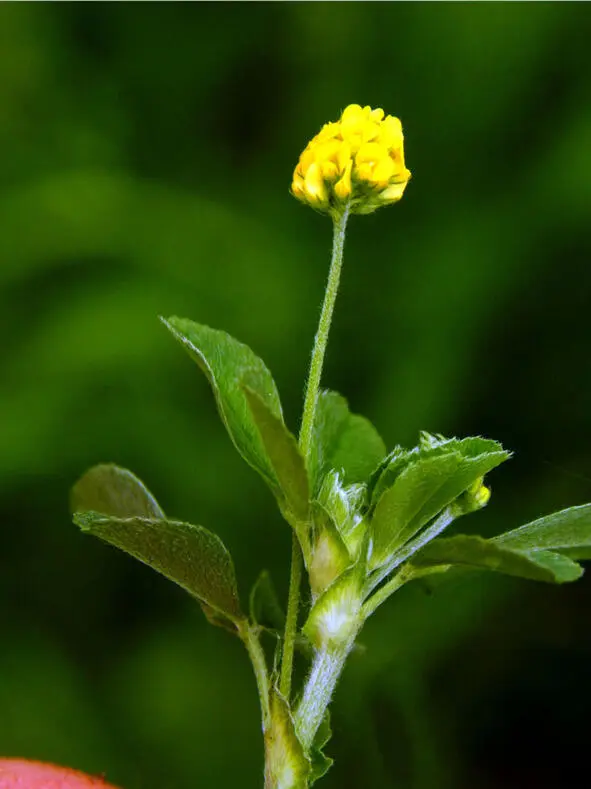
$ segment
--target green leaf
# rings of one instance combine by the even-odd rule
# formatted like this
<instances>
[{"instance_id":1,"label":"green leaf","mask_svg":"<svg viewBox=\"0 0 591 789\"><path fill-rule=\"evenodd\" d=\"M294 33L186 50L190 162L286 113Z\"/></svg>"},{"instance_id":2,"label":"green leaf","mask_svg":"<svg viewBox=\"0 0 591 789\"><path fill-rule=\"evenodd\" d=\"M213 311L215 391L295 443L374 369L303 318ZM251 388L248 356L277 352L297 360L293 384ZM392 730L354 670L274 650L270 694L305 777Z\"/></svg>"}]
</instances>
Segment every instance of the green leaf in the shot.
<instances>
[{"instance_id":1,"label":"green leaf","mask_svg":"<svg viewBox=\"0 0 591 789\"><path fill-rule=\"evenodd\" d=\"M385 491L392 486L397 478L404 469L417 458L419 449L407 450L398 445L391 452L386 455L370 477L368 484L368 501L371 512Z\"/></svg>"},{"instance_id":2,"label":"green leaf","mask_svg":"<svg viewBox=\"0 0 591 789\"><path fill-rule=\"evenodd\" d=\"M511 457L511 453L505 451L498 442L480 437L471 437L463 439L447 439L422 431L420 435L419 444L410 451L398 446L391 452L372 476L370 483L371 505L375 506L385 491L390 488L405 469L414 463L427 459L455 452L460 454L469 469L470 461L481 463L483 459L489 457L492 464L483 463L482 467L486 469L473 477L473 481L488 472L497 465ZM467 476L472 476L470 471Z\"/></svg>"},{"instance_id":3,"label":"green leaf","mask_svg":"<svg viewBox=\"0 0 591 789\"><path fill-rule=\"evenodd\" d=\"M315 737L310 753L311 763L311 771L309 781L310 785L325 775L333 764L334 760L324 754L323 749L332 737L332 733L329 710L327 710Z\"/></svg>"},{"instance_id":4,"label":"green leaf","mask_svg":"<svg viewBox=\"0 0 591 789\"><path fill-rule=\"evenodd\" d=\"M85 532L92 534L117 547L151 567L180 586L209 608L234 621L243 619L238 598L233 562L228 551L218 536L202 527L178 521L140 517L122 518L94 512L79 512L74 514L74 522Z\"/></svg>"},{"instance_id":5,"label":"green leaf","mask_svg":"<svg viewBox=\"0 0 591 789\"><path fill-rule=\"evenodd\" d=\"M163 518L164 514L152 495L140 480L130 471L111 464L101 464L93 467L84 474L72 488L70 502L72 512L92 511L123 518L137 516L151 518Z\"/></svg>"},{"instance_id":6,"label":"green leaf","mask_svg":"<svg viewBox=\"0 0 591 789\"><path fill-rule=\"evenodd\" d=\"M267 629L281 633L285 625L285 614L279 600L273 583L270 575L267 570L262 570L251 590L249 601L249 609L252 622Z\"/></svg>"},{"instance_id":7,"label":"green leaf","mask_svg":"<svg viewBox=\"0 0 591 789\"><path fill-rule=\"evenodd\" d=\"M388 483L392 483L380 495L374 510L372 524L374 543L371 561L373 567L377 567L388 559L396 549L400 547L463 493L476 481L510 456L497 442L476 438L460 439L438 440L428 444L424 443L410 452L398 451L393 455L390 465L385 468L374 490L374 498Z\"/></svg>"},{"instance_id":8,"label":"green leaf","mask_svg":"<svg viewBox=\"0 0 591 789\"><path fill-rule=\"evenodd\" d=\"M259 395L247 385L242 388L253 419L258 429L263 446L272 468L277 484L274 491L282 508L289 520L293 522L301 541L305 546L307 541L307 530L306 525L309 518L309 492L308 479L304 461L295 438L288 430L281 417L274 414Z\"/></svg>"},{"instance_id":9,"label":"green leaf","mask_svg":"<svg viewBox=\"0 0 591 789\"><path fill-rule=\"evenodd\" d=\"M318 502L331 519L347 547L351 556L357 556L363 536L367 530L367 525L363 516L366 502L366 486L360 483L347 486L343 486L338 472L331 470L325 476L318 497Z\"/></svg>"},{"instance_id":10,"label":"green leaf","mask_svg":"<svg viewBox=\"0 0 591 789\"><path fill-rule=\"evenodd\" d=\"M350 413L347 402L341 395L331 391L322 391L319 395L315 417L311 450L308 465L308 471L313 495L317 495L325 475L332 469L342 473L344 485L359 482L366 482L386 453L386 447L373 425L364 417Z\"/></svg>"},{"instance_id":11,"label":"green leaf","mask_svg":"<svg viewBox=\"0 0 591 789\"><path fill-rule=\"evenodd\" d=\"M377 567L389 558L395 550L403 545L425 524L420 515L427 502L434 500L437 493L458 470L462 459L456 452L438 457L423 459L410 464L400 475L391 487L384 492L377 504L371 524L373 539L372 566Z\"/></svg>"},{"instance_id":12,"label":"green leaf","mask_svg":"<svg viewBox=\"0 0 591 789\"><path fill-rule=\"evenodd\" d=\"M566 509L541 518L516 529L497 536L492 540L495 544L520 550L545 549L559 552L575 559L591 559L591 503Z\"/></svg>"},{"instance_id":13,"label":"green leaf","mask_svg":"<svg viewBox=\"0 0 591 789\"><path fill-rule=\"evenodd\" d=\"M247 346L239 342L223 331L215 330L182 318L160 319L197 363L208 379L213 390L221 418L233 442L241 455L266 481L273 490L277 491L279 485L244 390L244 383L257 394L268 409L278 420L282 419L281 406L276 386L270 372L260 358Z\"/></svg>"},{"instance_id":14,"label":"green leaf","mask_svg":"<svg viewBox=\"0 0 591 789\"><path fill-rule=\"evenodd\" d=\"M559 553L543 550L518 550L502 546L478 536L468 535L459 535L449 538L439 538L434 540L413 556L412 566L419 568L449 566L465 566L477 569L485 569L527 579L560 584L576 580L582 575L583 569L575 562Z\"/></svg>"}]
</instances>

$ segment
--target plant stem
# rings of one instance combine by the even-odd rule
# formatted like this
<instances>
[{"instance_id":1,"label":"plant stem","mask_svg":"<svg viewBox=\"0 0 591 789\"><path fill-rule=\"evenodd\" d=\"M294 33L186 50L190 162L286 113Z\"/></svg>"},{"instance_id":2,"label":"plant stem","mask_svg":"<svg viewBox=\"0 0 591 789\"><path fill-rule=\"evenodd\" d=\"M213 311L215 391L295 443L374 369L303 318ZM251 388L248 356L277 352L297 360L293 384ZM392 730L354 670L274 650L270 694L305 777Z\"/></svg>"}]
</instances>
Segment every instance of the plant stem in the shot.
<instances>
[{"instance_id":1,"label":"plant stem","mask_svg":"<svg viewBox=\"0 0 591 789\"><path fill-rule=\"evenodd\" d=\"M299 441L299 446L305 461L308 466L316 410L323 365L328 339L341 274L346 224L350 213L347 205L342 213L333 217L333 245L331 262L325 294L317 332L315 337L306 389ZM292 557L289 592L280 679L280 691L288 701L291 693L291 681L296 634L303 560L300 546L295 533L292 538Z\"/></svg>"},{"instance_id":2,"label":"plant stem","mask_svg":"<svg viewBox=\"0 0 591 789\"><path fill-rule=\"evenodd\" d=\"M290 580L282 659L280 681L280 690L285 699L289 700L291 692L291 682L295 644L295 640L297 632L297 623L302 572L303 568L303 559L300 545L295 530L292 535L292 548Z\"/></svg>"},{"instance_id":3,"label":"plant stem","mask_svg":"<svg viewBox=\"0 0 591 789\"><path fill-rule=\"evenodd\" d=\"M246 620L238 626L239 634L247 649L254 671L260 700L263 726L263 731L267 731L270 725L271 719L269 700L269 682L267 666L265 656L259 640L257 629L252 627Z\"/></svg>"},{"instance_id":4,"label":"plant stem","mask_svg":"<svg viewBox=\"0 0 591 789\"><path fill-rule=\"evenodd\" d=\"M334 216L332 257L326 289L317 332L315 337L308 380L307 384L299 442L303 456L307 460L310 453L315 414L323 365L336 297L338 290L343 257L343 252L346 226L349 214L348 205L341 215Z\"/></svg>"},{"instance_id":5,"label":"plant stem","mask_svg":"<svg viewBox=\"0 0 591 789\"><path fill-rule=\"evenodd\" d=\"M325 715L338 680L343 670L345 662L353 643L353 638L350 643L338 650L322 649L317 652L298 707L295 716L296 733L305 751L308 752Z\"/></svg>"},{"instance_id":6,"label":"plant stem","mask_svg":"<svg viewBox=\"0 0 591 789\"><path fill-rule=\"evenodd\" d=\"M366 601L362 608L362 616L365 621L383 602L406 583L415 577L411 570L406 565L391 579L385 584Z\"/></svg>"},{"instance_id":7,"label":"plant stem","mask_svg":"<svg viewBox=\"0 0 591 789\"><path fill-rule=\"evenodd\" d=\"M389 562L377 571L370 581L368 592L374 589L389 575L399 566L447 528L456 518L458 514L452 506L447 507L436 520L416 538L405 545L395 553Z\"/></svg>"}]
</instances>

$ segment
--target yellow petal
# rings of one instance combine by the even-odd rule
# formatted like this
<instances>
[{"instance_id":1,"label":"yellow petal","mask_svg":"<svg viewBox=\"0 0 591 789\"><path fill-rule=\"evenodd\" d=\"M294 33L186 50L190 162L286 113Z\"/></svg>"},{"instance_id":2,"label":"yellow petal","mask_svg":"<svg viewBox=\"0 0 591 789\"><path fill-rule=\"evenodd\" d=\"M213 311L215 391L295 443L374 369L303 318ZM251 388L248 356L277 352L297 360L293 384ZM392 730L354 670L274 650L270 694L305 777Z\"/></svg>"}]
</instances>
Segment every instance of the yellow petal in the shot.
<instances>
[{"instance_id":1,"label":"yellow petal","mask_svg":"<svg viewBox=\"0 0 591 789\"><path fill-rule=\"evenodd\" d=\"M294 195L299 199L305 196L304 179L296 173L293 178L291 190Z\"/></svg>"},{"instance_id":2,"label":"yellow petal","mask_svg":"<svg viewBox=\"0 0 591 789\"><path fill-rule=\"evenodd\" d=\"M388 157L388 149L380 143L374 142L367 142L361 146L356 156L356 164L365 163L375 165L379 161Z\"/></svg>"},{"instance_id":3,"label":"yellow petal","mask_svg":"<svg viewBox=\"0 0 591 789\"><path fill-rule=\"evenodd\" d=\"M340 172L344 172L351 161L351 150L350 145L346 142L342 142L339 149L337 156L337 162Z\"/></svg>"},{"instance_id":4,"label":"yellow petal","mask_svg":"<svg viewBox=\"0 0 591 789\"><path fill-rule=\"evenodd\" d=\"M332 161L336 163L339 151L342 144L339 140L330 140L326 142L318 143L314 148L314 160L319 163L326 161Z\"/></svg>"},{"instance_id":5,"label":"yellow petal","mask_svg":"<svg viewBox=\"0 0 591 789\"><path fill-rule=\"evenodd\" d=\"M380 129L380 140L387 148L401 148L403 144L403 136L401 123L399 119L389 115L382 121Z\"/></svg>"},{"instance_id":6,"label":"yellow petal","mask_svg":"<svg viewBox=\"0 0 591 789\"><path fill-rule=\"evenodd\" d=\"M364 115L363 110L359 104L351 104L346 107L341 116L341 124L347 125L361 123L364 119Z\"/></svg>"},{"instance_id":7,"label":"yellow petal","mask_svg":"<svg viewBox=\"0 0 591 789\"><path fill-rule=\"evenodd\" d=\"M343 128L343 139L349 147L351 154L355 155L362 145L363 145L364 141L362 132L356 127L353 131L348 131Z\"/></svg>"},{"instance_id":8,"label":"yellow petal","mask_svg":"<svg viewBox=\"0 0 591 789\"><path fill-rule=\"evenodd\" d=\"M376 183L386 185L390 179L394 174L396 170L395 163L388 155L377 162L373 170L373 179Z\"/></svg>"},{"instance_id":9,"label":"yellow petal","mask_svg":"<svg viewBox=\"0 0 591 789\"><path fill-rule=\"evenodd\" d=\"M394 162L397 170L402 171L406 170L405 166L403 149L400 147L396 148L392 148L390 151L390 156Z\"/></svg>"},{"instance_id":10,"label":"yellow petal","mask_svg":"<svg viewBox=\"0 0 591 789\"><path fill-rule=\"evenodd\" d=\"M335 184L334 189L335 195L341 200L345 200L351 196L352 192L351 174L353 161L349 159L345 172L340 180Z\"/></svg>"},{"instance_id":11,"label":"yellow petal","mask_svg":"<svg viewBox=\"0 0 591 789\"><path fill-rule=\"evenodd\" d=\"M315 139L319 141L324 141L330 139L339 137L341 131L340 124L335 122L331 122L324 125L321 130L318 134Z\"/></svg>"},{"instance_id":12,"label":"yellow petal","mask_svg":"<svg viewBox=\"0 0 591 789\"><path fill-rule=\"evenodd\" d=\"M361 181L371 182L373 174L373 166L369 164L361 162L362 163L356 163L355 173L357 178Z\"/></svg>"},{"instance_id":13,"label":"yellow petal","mask_svg":"<svg viewBox=\"0 0 591 789\"><path fill-rule=\"evenodd\" d=\"M392 184L381 192L380 193L380 200L385 204L395 202L401 199L407 184L407 180L401 183Z\"/></svg>"},{"instance_id":14,"label":"yellow petal","mask_svg":"<svg viewBox=\"0 0 591 789\"><path fill-rule=\"evenodd\" d=\"M334 162L325 160L319 163L321 169L322 175L325 180L331 180L335 178L339 175L339 170L337 164Z\"/></svg>"},{"instance_id":15,"label":"yellow petal","mask_svg":"<svg viewBox=\"0 0 591 789\"><path fill-rule=\"evenodd\" d=\"M378 123L367 121L362 128L362 137L364 142L369 142L378 138L380 134L380 127Z\"/></svg>"},{"instance_id":16,"label":"yellow petal","mask_svg":"<svg viewBox=\"0 0 591 789\"><path fill-rule=\"evenodd\" d=\"M314 162L315 158L314 151L313 147L308 146L301 155L299 165L301 174L304 176L310 165Z\"/></svg>"},{"instance_id":17,"label":"yellow petal","mask_svg":"<svg viewBox=\"0 0 591 789\"><path fill-rule=\"evenodd\" d=\"M328 197L325 183L321 171L320 167L317 163L313 163L308 169L305 176L305 191L308 197L314 202L322 203L327 202Z\"/></svg>"}]
</instances>

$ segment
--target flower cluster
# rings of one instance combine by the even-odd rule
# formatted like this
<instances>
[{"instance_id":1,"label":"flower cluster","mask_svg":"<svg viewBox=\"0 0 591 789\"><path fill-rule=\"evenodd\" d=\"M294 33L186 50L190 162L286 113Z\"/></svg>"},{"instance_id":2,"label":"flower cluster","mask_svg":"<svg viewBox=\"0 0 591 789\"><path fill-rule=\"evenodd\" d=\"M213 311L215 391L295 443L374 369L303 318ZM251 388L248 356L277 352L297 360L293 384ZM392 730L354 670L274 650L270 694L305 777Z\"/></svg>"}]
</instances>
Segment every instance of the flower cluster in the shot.
<instances>
[{"instance_id":1,"label":"flower cluster","mask_svg":"<svg viewBox=\"0 0 591 789\"><path fill-rule=\"evenodd\" d=\"M313 138L301 155L293 176L291 191L296 198L321 212L330 214L339 213L348 204L352 213L370 213L381 206L396 202L401 198L411 175L404 162L403 138L401 122L398 118L389 115L385 116L383 109L351 104L344 110L339 121L325 124L318 134Z\"/></svg>"}]
</instances>

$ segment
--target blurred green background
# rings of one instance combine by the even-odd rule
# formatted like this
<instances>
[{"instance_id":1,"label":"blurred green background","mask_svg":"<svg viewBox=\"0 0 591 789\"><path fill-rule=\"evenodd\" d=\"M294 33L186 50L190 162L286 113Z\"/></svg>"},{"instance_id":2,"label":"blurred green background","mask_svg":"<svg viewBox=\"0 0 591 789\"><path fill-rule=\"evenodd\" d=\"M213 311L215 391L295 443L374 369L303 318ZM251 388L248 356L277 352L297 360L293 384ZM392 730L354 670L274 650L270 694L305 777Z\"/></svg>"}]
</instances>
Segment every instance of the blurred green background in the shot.
<instances>
[{"instance_id":1,"label":"blurred green background","mask_svg":"<svg viewBox=\"0 0 591 789\"><path fill-rule=\"evenodd\" d=\"M591 189L590 14L587 4L135 4L5 4L0 7L0 357L0 754L40 758L103 774L126 789L190 789L219 786L261 787L262 749L254 679L239 642L207 625L197 606L164 579L69 525L68 489L81 473L97 461L115 461L143 477L168 512L218 531L235 556L243 597L261 568L268 567L285 595L290 536L263 484L237 456L218 419L206 380L155 319L158 314L180 314L231 332L263 357L278 380L288 421L296 429L307 362L328 266L330 222L295 202L288 193L292 169L309 138L351 101L379 106L403 119L412 181L401 204L352 221L324 384L345 393L353 410L372 418L389 445L415 443L420 428L451 435L480 434L499 439L517 456L492 476L492 506L462 525L490 535L565 506L591 501L590 224ZM589 749L591 577L562 589L484 576L437 590L405 589L380 610L364 631L365 654L354 656L337 692L329 752L338 760L323 786L407 789L571 787Z\"/></svg>"}]
</instances>

